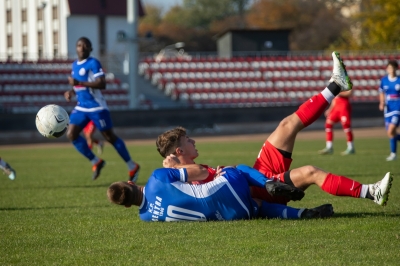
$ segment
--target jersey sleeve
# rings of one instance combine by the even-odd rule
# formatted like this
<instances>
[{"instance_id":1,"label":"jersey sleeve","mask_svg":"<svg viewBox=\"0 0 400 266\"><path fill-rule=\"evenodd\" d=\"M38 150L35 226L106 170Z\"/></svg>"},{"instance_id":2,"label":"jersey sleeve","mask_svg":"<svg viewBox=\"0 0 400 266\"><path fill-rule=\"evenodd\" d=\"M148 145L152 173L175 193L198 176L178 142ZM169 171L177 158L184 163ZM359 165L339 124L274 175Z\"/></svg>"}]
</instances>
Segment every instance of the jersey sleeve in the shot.
<instances>
[{"instance_id":1,"label":"jersey sleeve","mask_svg":"<svg viewBox=\"0 0 400 266\"><path fill-rule=\"evenodd\" d=\"M96 60L98 59L94 59L92 60L91 69L93 73L93 77L96 78L101 77L99 76L104 76L104 74L100 61Z\"/></svg>"},{"instance_id":2,"label":"jersey sleeve","mask_svg":"<svg viewBox=\"0 0 400 266\"><path fill-rule=\"evenodd\" d=\"M177 169L171 168L162 168L155 170L152 175L156 179L162 182L166 183L170 183L178 181L185 182L187 182L187 176L188 178L187 170L184 168Z\"/></svg>"}]
</instances>

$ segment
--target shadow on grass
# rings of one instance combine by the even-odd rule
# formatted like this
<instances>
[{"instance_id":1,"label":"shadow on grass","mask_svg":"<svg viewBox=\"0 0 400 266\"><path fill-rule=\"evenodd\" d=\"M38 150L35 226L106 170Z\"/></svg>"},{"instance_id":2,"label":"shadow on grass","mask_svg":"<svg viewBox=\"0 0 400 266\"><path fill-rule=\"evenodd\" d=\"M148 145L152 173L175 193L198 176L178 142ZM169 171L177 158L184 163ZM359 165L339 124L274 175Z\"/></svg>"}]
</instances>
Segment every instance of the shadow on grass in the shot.
<instances>
[{"instance_id":1,"label":"shadow on grass","mask_svg":"<svg viewBox=\"0 0 400 266\"><path fill-rule=\"evenodd\" d=\"M85 208L85 209L89 208L93 209L94 208L104 208L113 207L110 205L111 206L104 205L101 205L97 206L58 206L40 207L16 207L4 208L0 208L0 211L16 211L35 210L43 210L62 209L80 209Z\"/></svg>"},{"instance_id":2,"label":"shadow on grass","mask_svg":"<svg viewBox=\"0 0 400 266\"><path fill-rule=\"evenodd\" d=\"M376 212L371 212L353 213L348 213L344 212L338 213L335 212L332 218L362 218L381 217L400 217L400 213L394 213Z\"/></svg>"}]
</instances>

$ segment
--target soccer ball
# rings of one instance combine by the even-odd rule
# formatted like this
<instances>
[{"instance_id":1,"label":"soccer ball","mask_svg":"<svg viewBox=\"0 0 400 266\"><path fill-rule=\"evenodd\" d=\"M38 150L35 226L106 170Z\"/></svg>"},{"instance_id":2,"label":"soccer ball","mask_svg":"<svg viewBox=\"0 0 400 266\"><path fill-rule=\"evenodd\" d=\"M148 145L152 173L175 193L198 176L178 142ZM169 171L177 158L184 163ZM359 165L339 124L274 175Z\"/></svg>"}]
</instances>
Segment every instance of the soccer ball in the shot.
<instances>
[{"instance_id":1,"label":"soccer ball","mask_svg":"<svg viewBox=\"0 0 400 266\"><path fill-rule=\"evenodd\" d=\"M40 109L36 116L36 126L40 134L47 138L58 138L62 136L66 132L69 122L69 117L67 112L61 107L54 104L44 106Z\"/></svg>"}]
</instances>

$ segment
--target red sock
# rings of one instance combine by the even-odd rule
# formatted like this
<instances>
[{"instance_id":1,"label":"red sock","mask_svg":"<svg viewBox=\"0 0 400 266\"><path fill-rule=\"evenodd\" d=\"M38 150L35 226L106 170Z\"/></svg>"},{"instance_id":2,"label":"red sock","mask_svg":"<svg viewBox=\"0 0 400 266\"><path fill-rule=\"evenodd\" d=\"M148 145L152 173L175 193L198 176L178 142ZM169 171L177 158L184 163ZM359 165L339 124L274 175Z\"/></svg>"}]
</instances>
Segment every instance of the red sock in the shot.
<instances>
[{"instance_id":1,"label":"red sock","mask_svg":"<svg viewBox=\"0 0 400 266\"><path fill-rule=\"evenodd\" d=\"M328 123L325 124L326 137L326 141L333 141L333 125Z\"/></svg>"},{"instance_id":2,"label":"red sock","mask_svg":"<svg viewBox=\"0 0 400 266\"><path fill-rule=\"evenodd\" d=\"M322 186L321 185L321 189L330 194L337 196L348 196L352 197L359 198L361 192L362 184L356 181L343 176L333 175L335 174L328 173L328 174Z\"/></svg>"},{"instance_id":3,"label":"red sock","mask_svg":"<svg viewBox=\"0 0 400 266\"><path fill-rule=\"evenodd\" d=\"M347 138L347 142L349 142L353 141L353 134L351 128L347 128L345 129L344 130L345 134L346 133Z\"/></svg>"},{"instance_id":4,"label":"red sock","mask_svg":"<svg viewBox=\"0 0 400 266\"><path fill-rule=\"evenodd\" d=\"M311 124L317 119L319 118L329 104L320 92L319 94L312 97L301 105L296 112L295 112L302 122L305 127L306 127Z\"/></svg>"}]
</instances>

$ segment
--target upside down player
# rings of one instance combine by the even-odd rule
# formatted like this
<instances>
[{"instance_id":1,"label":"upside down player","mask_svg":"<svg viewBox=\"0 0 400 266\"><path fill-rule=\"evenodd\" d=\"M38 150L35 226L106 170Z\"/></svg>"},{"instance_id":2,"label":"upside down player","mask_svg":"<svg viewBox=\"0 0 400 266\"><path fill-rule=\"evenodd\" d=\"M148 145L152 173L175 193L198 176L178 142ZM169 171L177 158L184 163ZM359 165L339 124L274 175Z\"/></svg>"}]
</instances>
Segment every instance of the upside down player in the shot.
<instances>
[{"instance_id":1,"label":"upside down player","mask_svg":"<svg viewBox=\"0 0 400 266\"><path fill-rule=\"evenodd\" d=\"M381 180L374 184L362 184L349 178L324 171L314 166L309 165L290 170L291 158L297 133L312 123L321 115L332 100L342 91L352 90L352 84L347 74L345 67L338 53L333 52L333 74L329 84L322 92L314 96L300 106L296 112L283 119L273 133L268 137L260 151L253 167L268 177L293 186L304 191L312 184L319 186L323 191L336 196L345 196L370 199L379 205L384 206L388 200L392 179L391 173L387 173ZM187 136L184 128L179 127L172 130L165 132L158 137L156 144L159 152L164 158L163 167L175 167L179 165L195 164L194 160L199 156L195 146L195 141ZM251 187L252 197L272 202L285 204L290 200L287 196L283 197L271 196L263 188ZM211 181L215 172L214 168L204 165L211 174L204 182ZM171 159L170 154L175 155L177 160Z\"/></svg>"},{"instance_id":2,"label":"upside down player","mask_svg":"<svg viewBox=\"0 0 400 266\"><path fill-rule=\"evenodd\" d=\"M340 154L345 155L355 154L355 150L353 140L353 133L351 127L351 108L350 98L353 90L348 91L343 91L334 99L329 107L325 112L326 120L325 124L326 140L326 147L318 152L322 155L333 154L333 125L336 123L341 122L342 127L346 135L347 143L347 149Z\"/></svg>"},{"instance_id":3,"label":"upside down player","mask_svg":"<svg viewBox=\"0 0 400 266\"><path fill-rule=\"evenodd\" d=\"M112 129L113 127L110 114L105 100L100 91L106 89L106 83L105 76L100 63L98 60L90 56L92 49L92 45L89 39L85 37L81 37L76 44L76 51L79 59L72 63L72 72L68 80L73 89L65 92L64 96L67 101L70 101L72 96L76 95L78 103L70 115L70 123L67 132L67 137L81 154L91 161L93 174L92 179L97 179L102 169L105 165L105 161L99 158L93 154L84 138L80 134L83 128L92 120L106 140L112 144L118 153L126 163L128 167L129 180L136 181L140 167L138 164L133 162L125 145L124 141L115 134Z\"/></svg>"},{"instance_id":4,"label":"upside down player","mask_svg":"<svg viewBox=\"0 0 400 266\"><path fill-rule=\"evenodd\" d=\"M333 215L333 208L331 204L325 204L312 209L298 209L279 204L275 204L251 198L249 184L265 189L267 184L275 181L269 181L259 172L247 166L241 165L234 167L225 167L222 172L216 171L214 180L205 184L193 185L188 182L204 180L209 174L206 168L191 164L179 169L165 168L158 169L153 172L145 187L135 185L133 182L116 182L110 185L107 191L107 196L112 203L129 207L133 205L139 206L140 219L146 221L224 221L260 218L279 218L288 219L311 218L325 218ZM254 173L248 174L249 170Z\"/></svg>"}]
</instances>

